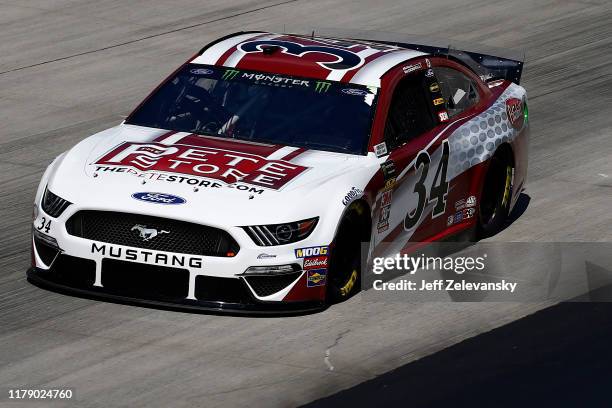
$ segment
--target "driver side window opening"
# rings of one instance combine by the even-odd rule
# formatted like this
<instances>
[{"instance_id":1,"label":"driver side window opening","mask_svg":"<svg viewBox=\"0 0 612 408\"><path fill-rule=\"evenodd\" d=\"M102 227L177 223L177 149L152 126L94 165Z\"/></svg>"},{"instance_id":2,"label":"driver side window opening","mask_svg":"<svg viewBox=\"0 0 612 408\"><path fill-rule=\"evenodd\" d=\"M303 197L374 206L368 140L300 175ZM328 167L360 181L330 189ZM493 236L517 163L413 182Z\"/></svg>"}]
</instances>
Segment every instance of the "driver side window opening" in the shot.
<instances>
[{"instance_id":1,"label":"driver side window opening","mask_svg":"<svg viewBox=\"0 0 612 408\"><path fill-rule=\"evenodd\" d=\"M453 117L465 111L479 102L478 88L474 81L459 71L448 67L436 67L434 70L444 99L449 117Z\"/></svg>"},{"instance_id":2,"label":"driver side window opening","mask_svg":"<svg viewBox=\"0 0 612 408\"><path fill-rule=\"evenodd\" d=\"M389 110L385 127L385 141L389 149L393 149L404 144L431 129L435 126L429 95L425 92L425 78L423 73L418 73L402 79L395 88Z\"/></svg>"}]
</instances>

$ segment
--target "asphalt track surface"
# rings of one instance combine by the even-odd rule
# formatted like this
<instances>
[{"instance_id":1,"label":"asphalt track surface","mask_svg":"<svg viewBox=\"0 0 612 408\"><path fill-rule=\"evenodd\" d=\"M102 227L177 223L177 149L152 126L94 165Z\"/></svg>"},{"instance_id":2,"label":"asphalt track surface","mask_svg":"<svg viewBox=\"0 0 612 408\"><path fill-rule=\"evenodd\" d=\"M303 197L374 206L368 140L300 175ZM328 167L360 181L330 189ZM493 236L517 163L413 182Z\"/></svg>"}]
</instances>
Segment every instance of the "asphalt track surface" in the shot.
<instances>
[{"instance_id":1,"label":"asphalt track surface","mask_svg":"<svg viewBox=\"0 0 612 408\"><path fill-rule=\"evenodd\" d=\"M547 307L549 303L425 303L419 304L367 302L360 295L318 314L285 318L249 318L180 313L113 304L65 296L36 288L25 281L25 270L29 263L30 220L34 190L45 167L53 158L84 137L118 123L163 78L207 42L229 32L245 29L282 29L284 24L402 32L526 50L527 59L523 82L529 93L532 137L527 192L530 201L522 216L496 237L494 241L612 241L612 85L612 5L608 0L572 1L411 1L293 0L287 1L136 1L0 0L0 405L11 406L6 394L9 388L73 388L76 398L65 406L96 407L135 406L293 406L306 403L358 384Z\"/></svg>"},{"instance_id":2,"label":"asphalt track surface","mask_svg":"<svg viewBox=\"0 0 612 408\"><path fill-rule=\"evenodd\" d=\"M442 351L413 362L354 387L308 404L303 408L322 408L343 406L358 407L400 407L404 406L423 407L544 407L605 407L610 405L609 385L612 378L612 350L609 345L612 334L612 316L610 303L560 303L497 329L466 340Z\"/></svg>"}]
</instances>

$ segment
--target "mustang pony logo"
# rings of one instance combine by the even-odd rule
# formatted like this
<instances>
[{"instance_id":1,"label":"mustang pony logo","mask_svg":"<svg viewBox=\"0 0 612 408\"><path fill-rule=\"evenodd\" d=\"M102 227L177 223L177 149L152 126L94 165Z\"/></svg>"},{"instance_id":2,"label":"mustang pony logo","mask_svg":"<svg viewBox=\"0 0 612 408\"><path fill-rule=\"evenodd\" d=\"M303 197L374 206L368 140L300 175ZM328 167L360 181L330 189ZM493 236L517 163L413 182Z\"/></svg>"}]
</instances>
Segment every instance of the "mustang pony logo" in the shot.
<instances>
[{"instance_id":1,"label":"mustang pony logo","mask_svg":"<svg viewBox=\"0 0 612 408\"><path fill-rule=\"evenodd\" d=\"M152 239L161 234L169 234L170 232L171 231L162 230L158 231L157 229L151 228L147 228L145 225L137 224L131 228L131 231L138 231L140 237L144 241L148 241Z\"/></svg>"},{"instance_id":2,"label":"mustang pony logo","mask_svg":"<svg viewBox=\"0 0 612 408\"><path fill-rule=\"evenodd\" d=\"M101 165L133 168L142 171L153 171L185 174L223 181L229 184L239 182L274 189L279 189L308 168L279 160L271 160L256 155L205 146L197 146L184 144L166 145L154 142L148 143L139 143L125 142L106 154L95 163ZM98 170L105 168L98 165Z\"/></svg>"}]
</instances>

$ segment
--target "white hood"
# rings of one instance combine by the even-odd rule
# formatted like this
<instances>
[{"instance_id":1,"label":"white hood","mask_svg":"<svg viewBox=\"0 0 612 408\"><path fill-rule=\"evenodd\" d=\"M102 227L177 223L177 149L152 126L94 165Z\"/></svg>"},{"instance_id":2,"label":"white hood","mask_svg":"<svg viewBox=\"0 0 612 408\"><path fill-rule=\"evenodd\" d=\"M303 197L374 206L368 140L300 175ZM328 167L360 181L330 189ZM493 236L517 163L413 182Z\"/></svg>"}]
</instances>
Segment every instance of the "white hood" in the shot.
<instances>
[{"instance_id":1,"label":"white hood","mask_svg":"<svg viewBox=\"0 0 612 408\"><path fill-rule=\"evenodd\" d=\"M58 159L52 169L48 183L49 189L56 194L84 208L143 213L193 221L197 219L210 225L247 225L288 222L321 215L329 210L331 200L336 200L340 207L344 195L354 187L364 190L367 183L379 168L380 160L373 155L361 156L261 144L192 135L122 124L85 139ZM186 203L177 205L162 205L136 200L131 195L142 192L162 193L182 197ZM237 181L236 174L247 175ZM222 155L224 163L218 162Z\"/></svg>"}]
</instances>

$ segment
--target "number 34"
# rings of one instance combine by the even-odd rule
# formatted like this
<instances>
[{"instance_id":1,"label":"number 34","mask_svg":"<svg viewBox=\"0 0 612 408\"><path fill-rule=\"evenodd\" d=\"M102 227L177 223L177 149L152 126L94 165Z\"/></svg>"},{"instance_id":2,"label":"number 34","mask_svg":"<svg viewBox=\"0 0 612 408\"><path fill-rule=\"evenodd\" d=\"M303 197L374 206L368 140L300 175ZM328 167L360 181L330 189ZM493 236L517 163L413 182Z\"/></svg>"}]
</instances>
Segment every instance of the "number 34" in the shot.
<instances>
[{"instance_id":1,"label":"number 34","mask_svg":"<svg viewBox=\"0 0 612 408\"><path fill-rule=\"evenodd\" d=\"M51 226L51 222L50 218L48 221L45 217L42 217L40 223L36 228L40 231L44 229L45 233L49 233Z\"/></svg>"},{"instance_id":2,"label":"number 34","mask_svg":"<svg viewBox=\"0 0 612 408\"><path fill-rule=\"evenodd\" d=\"M419 152L415 165L415 171L420 170L420 177L415 186L413 191L418 194L418 204L416 209L407 213L403 223L406 230L412 229L419 221L426 205L436 200L432 213L432 218L444 213L446 208L446 200L449 184L446 179L449 155L449 145L447 140L444 140L442 147L442 156L439 163L431 186L427 195L427 188L425 185L430 165L431 160L430 156L426 150Z\"/></svg>"}]
</instances>

